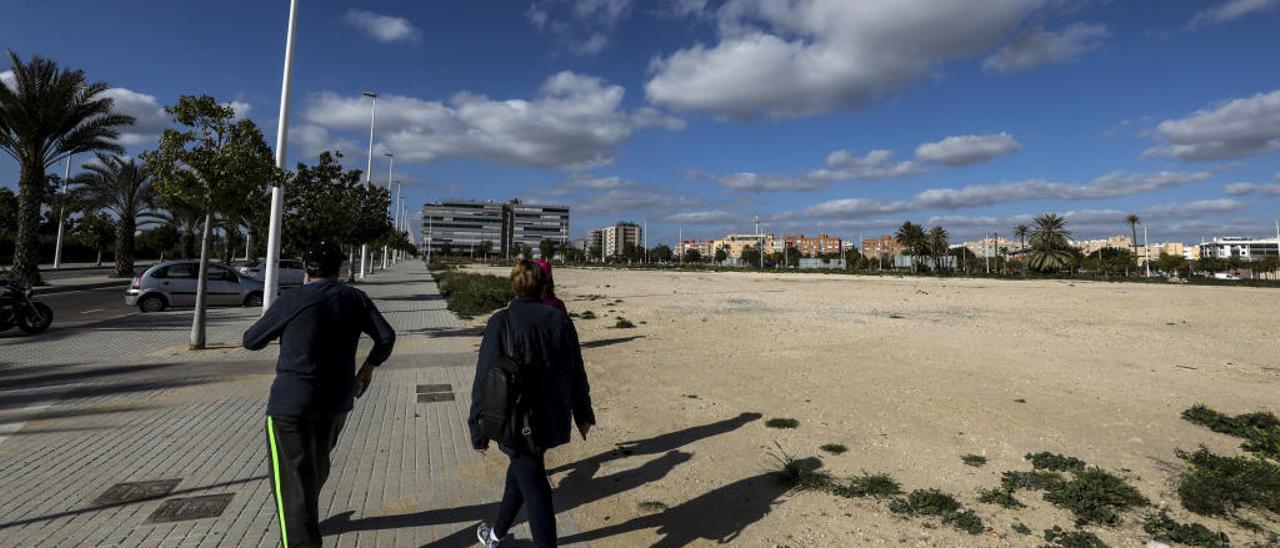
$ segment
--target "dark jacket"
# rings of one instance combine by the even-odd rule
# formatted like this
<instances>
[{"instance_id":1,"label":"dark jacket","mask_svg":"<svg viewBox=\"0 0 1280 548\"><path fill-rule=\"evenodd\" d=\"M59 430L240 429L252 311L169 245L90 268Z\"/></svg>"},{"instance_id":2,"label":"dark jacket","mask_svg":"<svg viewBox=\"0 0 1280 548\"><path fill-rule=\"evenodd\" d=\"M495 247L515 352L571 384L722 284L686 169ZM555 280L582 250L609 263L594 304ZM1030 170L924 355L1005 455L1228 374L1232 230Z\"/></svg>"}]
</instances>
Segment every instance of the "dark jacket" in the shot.
<instances>
[{"instance_id":1,"label":"dark jacket","mask_svg":"<svg viewBox=\"0 0 1280 548\"><path fill-rule=\"evenodd\" d=\"M480 348L472 394L472 404L468 421L473 447L480 448L488 442L479 433L478 422L481 411L478 402L483 401L483 380L502 350L504 315L510 317L516 362L521 364L522 378L531 403L534 438L539 447L546 449L565 444L570 440L573 421L579 426L595 423L587 381L576 329L566 313L544 304L536 297L514 299L506 309L495 313L488 321Z\"/></svg>"},{"instance_id":2,"label":"dark jacket","mask_svg":"<svg viewBox=\"0 0 1280 548\"><path fill-rule=\"evenodd\" d=\"M355 362L357 346L361 333L369 334L375 344L365 361L376 366L388 358L393 349L395 333L369 298L361 290L329 280L319 280L281 294L262 317L243 334L243 347L257 351L276 338L280 338L280 350L267 409L268 416L287 416L343 413L352 410L355 388Z\"/></svg>"}]
</instances>

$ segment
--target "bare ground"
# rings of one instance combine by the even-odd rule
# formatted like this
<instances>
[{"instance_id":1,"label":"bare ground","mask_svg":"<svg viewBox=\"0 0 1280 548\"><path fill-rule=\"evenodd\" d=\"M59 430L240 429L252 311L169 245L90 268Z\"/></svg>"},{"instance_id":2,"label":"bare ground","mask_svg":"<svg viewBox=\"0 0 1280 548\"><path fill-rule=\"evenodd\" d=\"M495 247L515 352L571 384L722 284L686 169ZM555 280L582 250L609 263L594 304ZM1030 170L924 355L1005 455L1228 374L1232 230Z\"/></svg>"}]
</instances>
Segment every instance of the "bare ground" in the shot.
<instances>
[{"instance_id":1,"label":"bare ground","mask_svg":"<svg viewBox=\"0 0 1280 548\"><path fill-rule=\"evenodd\" d=\"M591 438L550 452L559 506L569 508L583 533L573 538L602 546L710 544L720 542L753 546L793 546L894 544L944 546L1038 545L1044 528L1072 526L1071 514L1040 499L1038 492L1018 493L1027 508L1011 510L976 502L978 488L998 486L1001 471L1031 469L1022 455L1043 450L1068 454L1119 474L1179 520L1194 520L1229 533L1236 544L1265 539L1225 521L1193 516L1179 506L1173 483L1181 464L1173 451L1205 444L1216 452L1234 454L1240 441L1180 420L1181 410L1201 401L1229 413L1280 408L1279 290L1045 281L1007 281L796 274L646 272L593 269L558 269L557 290L574 314L592 310L597 320L577 319L600 425ZM891 474L906 489L937 488L954 494L986 521L989 531L974 537L927 519L900 519L882 501L842 499L825 493L784 491L770 476L775 441L796 458L818 457L837 478L864 472ZM1150 537L1140 529L1144 511L1126 513L1120 526L1088 529L1113 546L1143 545ZM774 416L799 419L797 430L768 429L763 423ZM823 443L844 443L850 452L833 457L818 450ZM959 456L972 453L990 459L981 469L963 464ZM619 315L637 324L635 329L612 329ZM1011 530L1019 521L1033 529L1030 537Z\"/></svg>"}]
</instances>

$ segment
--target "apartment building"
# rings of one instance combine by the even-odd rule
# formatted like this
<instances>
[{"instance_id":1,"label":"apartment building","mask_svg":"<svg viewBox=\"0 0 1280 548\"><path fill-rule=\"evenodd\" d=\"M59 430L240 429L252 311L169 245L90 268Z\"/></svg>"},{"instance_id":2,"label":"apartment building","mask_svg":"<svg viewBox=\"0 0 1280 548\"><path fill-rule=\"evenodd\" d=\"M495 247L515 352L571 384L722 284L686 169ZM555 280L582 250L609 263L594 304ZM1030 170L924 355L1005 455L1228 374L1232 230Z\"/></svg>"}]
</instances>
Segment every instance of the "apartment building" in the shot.
<instances>
[{"instance_id":1,"label":"apartment building","mask_svg":"<svg viewBox=\"0 0 1280 548\"><path fill-rule=\"evenodd\" d=\"M440 253L447 247L454 253L469 253L484 246L487 241L491 253L506 256L516 243L528 246L538 253L538 245L544 238L566 243L568 237L570 212L568 206L526 204L516 200L505 202L463 200L443 200L424 205L422 231L424 242L422 249Z\"/></svg>"},{"instance_id":2,"label":"apartment building","mask_svg":"<svg viewBox=\"0 0 1280 548\"><path fill-rule=\"evenodd\" d=\"M685 255L689 251L697 251L702 258L709 259L714 255L713 241L709 240L697 241L699 240L684 240L678 247L677 253L681 256Z\"/></svg>"},{"instance_id":3,"label":"apartment building","mask_svg":"<svg viewBox=\"0 0 1280 548\"><path fill-rule=\"evenodd\" d=\"M621 256L627 244L638 246L644 246L643 228L635 223L621 221L612 225L590 231L587 241L589 250L597 248L601 249L604 257L609 258L615 258Z\"/></svg>"},{"instance_id":4,"label":"apartment building","mask_svg":"<svg viewBox=\"0 0 1280 548\"><path fill-rule=\"evenodd\" d=\"M783 240L787 248L797 248L801 257L815 257L827 254L840 254L845 246L843 240L824 233L816 237L807 237L802 234L797 236L784 236Z\"/></svg>"},{"instance_id":5,"label":"apartment building","mask_svg":"<svg viewBox=\"0 0 1280 548\"><path fill-rule=\"evenodd\" d=\"M757 248L762 245L766 251L776 249L775 238L772 234L728 234L724 238L711 241L713 254L716 249L725 249L728 258L736 260L741 258L743 250L748 247Z\"/></svg>"},{"instance_id":6,"label":"apartment building","mask_svg":"<svg viewBox=\"0 0 1280 548\"><path fill-rule=\"evenodd\" d=\"M1200 255L1204 258L1210 258L1225 259L1234 257L1250 261L1260 260L1267 256L1277 256L1280 252L1280 237L1276 238L1261 239L1238 237L1219 237L1210 242L1200 244Z\"/></svg>"},{"instance_id":7,"label":"apartment building","mask_svg":"<svg viewBox=\"0 0 1280 548\"><path fill-rule=\"evenodd\" d=\"M873 238L863 239L861 250L864 257L869 258L875 258L879 255L891 256L900 255L904 248L891 235L883 235L877 238Z\"/></svg>"}]
</instances>

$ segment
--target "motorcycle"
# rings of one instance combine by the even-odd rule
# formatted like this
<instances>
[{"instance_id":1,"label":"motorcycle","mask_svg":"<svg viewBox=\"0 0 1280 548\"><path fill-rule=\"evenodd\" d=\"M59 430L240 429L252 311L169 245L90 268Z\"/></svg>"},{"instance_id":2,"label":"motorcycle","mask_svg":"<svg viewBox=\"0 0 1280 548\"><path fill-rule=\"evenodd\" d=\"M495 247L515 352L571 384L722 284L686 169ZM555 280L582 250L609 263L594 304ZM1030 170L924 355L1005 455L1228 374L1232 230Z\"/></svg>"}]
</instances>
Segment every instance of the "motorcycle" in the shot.
<instances>
[{"instance_id":1,"label":"motorcycle","mask_svg":"<svg viewBox=\"0 0 1280 548\"><path fill-rule=\"evenodd\" d=\"M0 287L0 331L8 330L16 325L19 329L28 334L38 334L48 329L53 319L53 313L49 306L34 299L32 290L24 288L19 282L10 282Z\"/></svg>"}]
</instances>

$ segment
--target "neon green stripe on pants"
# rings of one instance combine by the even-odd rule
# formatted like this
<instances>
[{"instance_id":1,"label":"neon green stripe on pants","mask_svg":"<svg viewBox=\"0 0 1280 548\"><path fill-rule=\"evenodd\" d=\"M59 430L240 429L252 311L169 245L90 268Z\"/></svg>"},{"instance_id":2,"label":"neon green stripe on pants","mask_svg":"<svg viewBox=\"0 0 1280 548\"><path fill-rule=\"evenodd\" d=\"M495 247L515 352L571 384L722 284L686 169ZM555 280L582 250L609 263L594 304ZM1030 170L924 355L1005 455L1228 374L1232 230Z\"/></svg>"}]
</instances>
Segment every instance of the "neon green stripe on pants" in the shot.
<instances>
[{"instance_id":1,"label":"neon green stripe on pants","mask_svg":"<svg viewBox=\"0 0 1280 548\"><path fill-rule=\"evenodd\" d=\"M285 548L289 546L286 526L282 492L283 486L281 481L279 457L272 417L268 416L267 421L272 461L272 466L276 500L277 504L279 519L279 526L282 538L282 543Z\"/></svg>"}]
</instances>

